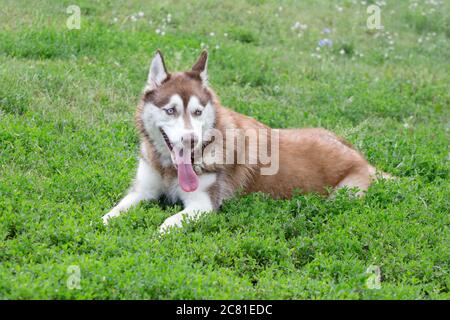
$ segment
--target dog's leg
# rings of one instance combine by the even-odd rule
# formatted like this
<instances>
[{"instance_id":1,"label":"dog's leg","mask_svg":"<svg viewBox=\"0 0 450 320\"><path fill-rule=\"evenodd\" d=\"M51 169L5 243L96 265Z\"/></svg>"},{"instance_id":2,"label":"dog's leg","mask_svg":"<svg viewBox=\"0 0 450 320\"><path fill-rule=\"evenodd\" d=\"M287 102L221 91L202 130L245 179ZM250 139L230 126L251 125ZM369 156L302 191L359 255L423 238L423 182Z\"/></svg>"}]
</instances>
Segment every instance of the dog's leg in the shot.
<instances>
[{"instance_id":1,"label":"dog's leg","mask_svg":"<svg viewBox=\"0 0 450 320\"><path fill-rule=\"evenodd\" d=\"M203 214L214 211L214 207L209 193L208 192L209 187L216 181L216 174L205 174L200 177L199 186L197 190L193 192L186 192L179 190L178 195L185 207L182 211L166 219L160 227L160 233L164 233L173 227L181 227L186 220L196 220Z\"/></svg>"},{"instance_id":2,"label":"dog's leg","mask_svg":"<svg viewBox=\"0 0 450 320\"><path fill-rule=\"evenodd\" d=\"M102 217L104 224L107 224L110 218L116 217L125 212L131 207L136 205L143 200L150 200L158 198L162 192L162 179L160 173L156 170L146 161L141 158L139 161L136 177L132 187L130 191L110 212Z\"/></svg>"},{"instance_id":3,"label":"dog's leg","mask_svg":"<svg viewBox=\"0 0 450 320\"><path fill-rule=\"evenodd\" d=\"M367 166L363 165L354 169L350 171L350 173L341 180L336 187L335 190L346 187L349 188L357 188L355 196L359 197L363 195L367 190L370 184L370 178L369 171Z\"/></svg>"}]
</instances>

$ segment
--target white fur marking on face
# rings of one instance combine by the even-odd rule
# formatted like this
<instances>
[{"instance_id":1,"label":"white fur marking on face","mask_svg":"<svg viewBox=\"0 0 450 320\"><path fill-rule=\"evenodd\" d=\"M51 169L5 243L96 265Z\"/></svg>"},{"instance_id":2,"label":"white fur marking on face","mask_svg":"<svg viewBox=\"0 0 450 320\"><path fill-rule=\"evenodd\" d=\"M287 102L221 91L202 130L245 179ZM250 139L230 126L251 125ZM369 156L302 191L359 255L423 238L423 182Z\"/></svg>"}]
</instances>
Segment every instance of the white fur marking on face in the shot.
<instances>
[{"instance_id":1,"label":"white fur marking on face","mask_svg":"<svg viewBox=\"0 0 450 320\"><path fill-rule=\"evenodd\" d=\"M204 107L200 102L198 98L195 96L191 96L188 103L187 108L187 109L189 112L191 114L197 110L199 110L203 111Z\"/></svg>"},{"instance_id":2,"label":"white fur marking on face","mask_svg":"<svg viewBox=\"0 0 450 320\"><path fill-rule=\"evenodd\" d=\"M191 124L196 135L201 138L201 141L208 140L209 135L209 131L214 127L215 119L215 111L213 107L209 101L206 106L202 105L199 100L196 96L192 96L189 100L188 104L187 109L191 117ZM202 111L202 115L198 116L193 115L196 110Z\"/></svg>"},{"instance_id":3,"label":"white fur marking on face","mask_svg":"<svg viewBox=\"0 0 450 320\"><path fill-rule=\"evenodd\" d=\"M179 129L183 124L183 120L181 116L183 109L183 103L181 97L175 93L166 105L160 108L149 102L145 104L141 115L144 126L156 149L161 156L161 164L165 167L172 165L171 155L161 134L160 127L164 130L173 143L179 139L178 135ZM168 115L164 109L175 107L177 115Z\"/></svg>"},{"instance_id":4,"label":"white fur marking on face","mask_svg":"<svg viewBox=\"0 0 450 320\"><path fill-rule=\"evenodd\" d=\"M175 108L178 115L182 114L184 110L182 98L177 94L173 94L169 100L168 104L167 104L161 108L164 110L174 107ZM174 117L170 115L168 119L171 120L170 119Z\"/></svg>"},{"instance_id":5,"label":"white fur marking on face","mask_svg":"<svg viewBox=\"0 0 450 320\"><path fill-rule=\"evenodd\" d=\"M202 142L209 139L210 131L214 127L215 119L215 109L210 102L206 106L202 106L197 96L191 97L186 108L188 115L184 115L185 112L182 99L178 94L174 94L166 105L160 108L148 101L144 106L143 111L141 116L145 129L152 141L155 148L161 156L160 159L162 167L168 167L173 165L172 157L160 132L160 127L166 133L173 145L181 144L181 138L187 134L195 134L199 139L197 147L201 146ZM171 107L176 107L176 115L168 115L165 110ZM196 110L202 110L201 116L193 116L192 113ZM185 116L189 117L191 127L187 128L185 121Z\"/></svg>"}]
</instances>

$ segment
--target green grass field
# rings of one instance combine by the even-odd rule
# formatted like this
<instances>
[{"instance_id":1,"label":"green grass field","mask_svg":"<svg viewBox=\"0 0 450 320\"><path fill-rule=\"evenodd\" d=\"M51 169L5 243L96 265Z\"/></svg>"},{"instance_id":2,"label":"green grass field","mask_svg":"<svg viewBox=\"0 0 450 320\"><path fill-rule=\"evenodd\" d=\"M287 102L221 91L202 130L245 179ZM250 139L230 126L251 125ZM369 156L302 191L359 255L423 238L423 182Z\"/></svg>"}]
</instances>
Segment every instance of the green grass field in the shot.
<instances>
[{"instance_id":1,"label":"green grass field","mask_svg":"<svg viewBox=\"0 0 450 320\"><path fill-rule=\"evenodd\" d=\"M30 1L0 0L0 299L175 299L244 299L449 299L450 277L449 81L450 35L448 1L381 1L381 30L368 30L366 6L375 1L275 1L271 0L211 1L111 1ZM380 182L372 186L364 199L353 199L343 192L333 201L314 195L299 195L288 201L274 200L260 194L234 197L217 213L161 238L157 230L164 219L180 210L180 206L163 206L156 202L143 203L105 227L100 219L125 193L136 170L139 138L132 117L147 75L150 60L157 48L163 50L169 70L189 69L203 47L209 47L209 79L224 105L275 127L323 127L337 132L359 148L376 167L400 177L398 181ZM73 3L81 7L81 30L68 30L66 8ZM379 289L367 285L371 268L381 272ZM80 288L68 286L74 280L70 265L80 268ZM332 39L332 44L319 47L319 40Z\"/></svg>"}]
</instances>

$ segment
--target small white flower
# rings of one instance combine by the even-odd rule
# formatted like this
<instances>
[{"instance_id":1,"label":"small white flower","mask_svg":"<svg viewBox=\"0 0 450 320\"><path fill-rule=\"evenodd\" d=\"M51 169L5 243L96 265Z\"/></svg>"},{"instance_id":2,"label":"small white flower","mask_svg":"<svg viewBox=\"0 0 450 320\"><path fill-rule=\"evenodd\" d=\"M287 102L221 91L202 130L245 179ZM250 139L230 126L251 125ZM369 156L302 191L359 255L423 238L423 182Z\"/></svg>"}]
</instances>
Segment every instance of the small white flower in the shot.
<instances>
[{"instance_id":1,"label":"small white flower","mask_svg":"<svg viewBox=\"0 0 450 320\"><path fill-rule=\"evenodd\" d=\"M211 36L215 36L215 33L214 32L210 32L209 36L210 35Z\"/></svg>"},{"instance_id":2,"label":"small white flower","mask_svg":"<svg viewBox=\"0 0 450 320\"><path fill-rule=\"evenodd\" d=\"M228 33L225 32L224 35L226 37L228 37Z\"/></svg>"},{"instance_id":3,"label":"small white flower","mask_svg":"<svg viewBox=\"0 0 450 320\"><path fill-rule=\"evenodd\" d=\"M161 29L159 28L158 28L155 30L156 34L160 34L161 33Z\"/></svg>"},{"instance_id":4,"label":"small white flower","mask_svg":"<svg viewBox=\"0 0 450 320\"><path fill-rule=\"evenodd\" d=\"M293 30L293 31L298 29L302 30L302 31L307 29L309 27L305 24L301 24L301 23L297 21L294 23L295 24L291 26L291 30Z\"/></svg>"},{"instance_id":5,"label":"small white flower","mask_svg":"<svg viewBox=\"0 0 450 320\"><path fill-rule=\"evenodd\" d=\"M218 45L216 45L215 48L217 50L221 47Z\"/></svg>"},{"instance_id":6,"label":"small white flower","mask_svg":"<svg viewBox=\"0 0 450 320\"><path fill-rule=\"evenodd\" d=\"M118 18L116 17L114 18L113 19L114 24L115 23L118 22Z\"/></svg>"},{"instance_id":7,"label":"small white flower","mask_svg":"<svg viewBox=\"0 0 450 320\"><path fill-rule=\"evenodd\" d=\"M345 50L343 49L342 49L338 52L342 55L346 54L345 53Z\"/></svg>"},{"instance_id":8,"label":"small white flower","mask_svg":"<svg viewBox=\"0 0 450 320\"><path fill-rule=\"evenodd\" d=\"M144 17L144 12L140 11L139 13L138 11L138 17L140 18Z\"/></svg>"},{"instance_id":9,"label":"small white flower","mask_svg":"<svg viewBox=\"0 0 450 320\"><path fill-rule=\"evenodd\" d=\"M133 22L137 21L137 20L136 16L132 15L130 18L132 22L133 20Z\"/></svg>"}]
</instances>

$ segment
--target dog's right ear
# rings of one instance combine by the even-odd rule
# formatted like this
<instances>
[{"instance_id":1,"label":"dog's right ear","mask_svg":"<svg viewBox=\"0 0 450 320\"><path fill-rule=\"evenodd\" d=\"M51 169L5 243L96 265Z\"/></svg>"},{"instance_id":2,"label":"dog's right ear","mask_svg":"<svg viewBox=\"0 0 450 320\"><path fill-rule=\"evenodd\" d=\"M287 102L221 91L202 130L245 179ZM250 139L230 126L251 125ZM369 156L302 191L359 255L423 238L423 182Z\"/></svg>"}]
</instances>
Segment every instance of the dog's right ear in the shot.
<instances>
[{"instance_id":1,"label":"dog's right ear","mask_svg":"<svg viewBox=\"0 0 450 320\"><path fill-rule=\"evenodd\" d=\"M207 86L208 82L207 70L208 54L207 50L203 50L200 56L197 61L192 68L192 71L198 72L204 86Z\"/></svg>"},{"instance_id":2,"label":"dog's right ear","mask_svg":"<svg viewBox=\"0 0 450 320\"><path fill-rule=\"evenodd\" d=\"M153 90L160 86L164 80L168 77L168 74L165 66L164 59L161 52L158 49L151 63L149 71L148 76L146 87L145 89L148 90Z\"/></svg>"}]
</instances>

